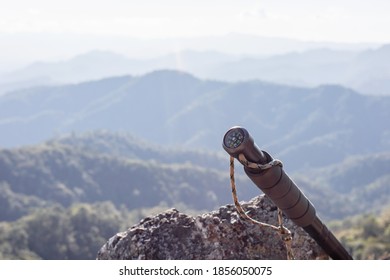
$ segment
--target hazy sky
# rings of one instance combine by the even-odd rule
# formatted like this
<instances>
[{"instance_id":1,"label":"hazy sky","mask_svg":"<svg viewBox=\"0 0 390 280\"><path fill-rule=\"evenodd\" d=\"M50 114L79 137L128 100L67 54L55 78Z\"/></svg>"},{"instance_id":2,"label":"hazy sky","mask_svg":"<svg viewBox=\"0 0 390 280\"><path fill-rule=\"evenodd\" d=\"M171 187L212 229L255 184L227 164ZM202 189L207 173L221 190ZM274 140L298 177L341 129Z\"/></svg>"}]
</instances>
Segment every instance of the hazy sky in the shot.
<instances>
[{"instance_id":1,"label":"hazy sky","mask_svg":"<svg viewBox=\"0 0 390 280\"><path fill-rule=\"evenodd\" d=\"M358 42L390 43L390 0L384 0L248 0L98 0L0 0L0 72L39 60L43 61L65 59L95 49L110 50L134 57L153 56L182 48L188 49L188 45L182 47L183 41L170 41L168 47L163 45L168 41L149 41L154 38L202 37L203 49L215 49L219 51L230 53L229 47L235 47L236 41L222 44L222 48L217 49L215 42L205 40L203 36L222 36L233 33L239 33L272 37L279 37L309 41ZM137 38L148 39L147 43L143 40L131 41L127 38ZM191 47L200 42L197 38L189 43ZM239 45L238 50L242 53L250 53Z\"/></svg>"},{"instance_id":2,"label":"hazy sky","mask_svg":"<svg viewBox=\"0 0 390 280\"><path fill-rule=\"evenodd\" d=\"M11 0L0 0L0 33L36 32L92 34L99 35L121 35L146 38L187 36L220 35L233 32L311 40L355 42L385 42L390 41L390 0L322 0L318 1L308 0L238 0L234 1L224 0L113 0Z\"/></svg>"}]
</instances>

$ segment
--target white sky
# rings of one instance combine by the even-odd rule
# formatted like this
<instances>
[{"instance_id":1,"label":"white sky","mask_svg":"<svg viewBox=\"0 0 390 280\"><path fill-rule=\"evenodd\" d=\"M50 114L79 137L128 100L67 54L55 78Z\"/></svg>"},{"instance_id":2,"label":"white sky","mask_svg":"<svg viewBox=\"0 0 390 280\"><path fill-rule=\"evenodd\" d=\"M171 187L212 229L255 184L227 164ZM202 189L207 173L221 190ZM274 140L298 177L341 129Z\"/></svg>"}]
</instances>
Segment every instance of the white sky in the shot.
<instances>
[{"instance_id":1,"label":"white sky","mask_svg":"<svg viewBox=\"0 0 390 280\"><path fill-rule=\"evenodd\" d=\"M221 35L233 32L276 37L286 37L307 40L349 42L390 42L390 0L269 0L192 0L59 0L0 0L0 33L18 33L27 32L40 33L44 32L57 33L69 33L103 35L115 35L146 38L167 37L185 37L211 35Z\"/></svg>"},{"instance_id":2,"label":"white sky","mask_svg":"<svg viewBox=\"0 0 390 280\"><path fill-rule=\"evenodd\" d=\"M289 48L282 43L268 47L268 51L260 50L256 44L252 46L250 41L213 41L215 34L225 40L227 35L233 33L325 42L352 43L375 43L376 46L390 42L390 0L165 0L0 0L0 73L12 70L36 61L56 61L69 58L96 49L112 51L136 58L145 57L154 57L181 49L206 50L215 50L226 53L259 54L280 53L279 48ZM167 38L179 38L181 39L163 40Z\"/></svg>"}]
</instances>

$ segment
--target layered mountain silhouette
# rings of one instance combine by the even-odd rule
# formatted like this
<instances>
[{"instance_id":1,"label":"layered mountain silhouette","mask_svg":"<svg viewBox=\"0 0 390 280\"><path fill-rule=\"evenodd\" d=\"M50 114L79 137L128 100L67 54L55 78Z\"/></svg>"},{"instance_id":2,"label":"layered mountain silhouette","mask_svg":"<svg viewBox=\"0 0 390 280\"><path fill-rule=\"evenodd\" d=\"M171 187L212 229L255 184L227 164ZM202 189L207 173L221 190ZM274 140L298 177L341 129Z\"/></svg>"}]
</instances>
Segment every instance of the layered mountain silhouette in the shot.
<instances>
[{"instance_id":1,"label":"layered mountain silhouette","mask_svg":"<svg viewBox=\"0 0 390 280\"><path fill-rule=\"evenodd\" d=\"M81 54L67 60L47 62L36 62L24 68L0 75L0 93L35 85L46 85L76 83L116 76L127 75L143 75L150 72L163 69L168 69L187 72L203 79L215 79L234 82L239 81L258 80L300 86L309 86L313 87L325 84L339 84L365 94L384 95L390 95L390 68L387 62L390 57L390 45L384 45L379 47L363 50L349 50L326 48L320 48L263 56L258 55L228 54L210 50L199 51L189 50L181 50L152 58L129 58L124 55L108 51L96 50Z\"/></svg>"},{"instance_id":2,"label":"layered mountain silhouette","mask_svg":"<svg viewBox=\"0 0 390 280\"><path fill-rule=\"evenodd\" d=\"M222 151L221 144L222 138L227 129L234 125L244 125L253 135L258 145L286 162L289 169L294 170L325 165L339 162L348 155L362 155L386 151L390 148L388 119L390 119L390 96L366 96L340 86L323 86L312 88L293 87L256 81L240 82L233 83L210 80L202 80L183 72L166 71L157 71L141 76L124 76L70 85L38 87L17 91L0 97L0 126L1 134L0 145L4 147L13 147L38 143L64 133L96 130L119 131L127 132L157 144L173 147L204 148L215 151Z\"/></svg>"}]
</instances>

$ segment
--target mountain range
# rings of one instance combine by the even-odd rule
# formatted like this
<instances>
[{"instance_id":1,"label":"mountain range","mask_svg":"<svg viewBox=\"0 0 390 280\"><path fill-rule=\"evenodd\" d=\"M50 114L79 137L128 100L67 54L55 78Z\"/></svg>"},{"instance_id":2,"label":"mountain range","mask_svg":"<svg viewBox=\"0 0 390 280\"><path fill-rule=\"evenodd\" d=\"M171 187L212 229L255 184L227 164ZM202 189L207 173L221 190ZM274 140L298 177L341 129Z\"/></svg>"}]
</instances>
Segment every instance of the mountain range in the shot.
<instances>
[{"instance_id":1,"label":"mountain range","mask_svg":"<svg viewBox=\"0 0 390 280\"><path fill-rule=\"evenodd\" d=\"M232 62L228 62L217 66L218 68L213 70L210 76L221 79L228 80L238 80L259 79L272 82L304 86L317 86L323 84L337 84L352 88L362 93L368 94L387 95L390 93L389 83L390 79L390 68L386 62L390 56L390 45L385 45L379 48L357 52L323 49L319 49L298 53L291 53L259 59L253 58L247 58Z\"/></svg>"},{"instance_id":2,"label":"mountain range","mask_svg":"<svg viewBox=\"0 0 390 280\"><path fill-rule=\"evenodd\" d=\"M390 150L389 131L390 97L362 95L350 89L339 86L323 86L312 88L295 87L255 81L241 82L224 82L212 80L202 80L183 72L163 70L140 76L122 76L70 85L34 87L0 96L0 130L2 135L0 145L4 147L13 147L38 143L65 133L100 130L129 132L151 142L172 147L201 148L222 152L221 145L222 138L227 129L235 125L245 126L253 135L258 145L286 162L290 170L318 167L339 162L349 155L366 155Z\"/></svg>"},{"instance_id":3,"label":"mountain range","mask_svg":"<svg viewBox=\"0 0 390 280\"><path fill-rule=\"evenodd\" d=\"M79 54L86 53L96 49L104 50L124 54L132 58L143 59L158 57L177 52L182 52L188 50L198 52L203 52L207 51L225 53L231 55L267 56L291 52L299 52L311 49L328 48L342 50L360 50L378 47L380 43L370 43L364 42L356 43L347 43L323 41L306 41L289 38L259 36L242 33L230 33L222 35L208 36L186 37L145 38L114 35L94 34L96 35L42 32L41 33L34 32L30 33L0 33L0 59L2 63L0 67L0 73L12 71L24 65L39 61L53 61L61 59L68 59ZM25 51L21 46L28 46L29 52Z\"/></svg>"},{"instance_id":4,"label":"mountain range","mask_svg":"<svg viewBox=\"0 0 390 280\"><path fill-rule=\"evenodd\" d=\"M326 84L339 84L365 94L384 95L390 95L390 68L387 62L390 57L390 45L384 45L375 49L357 50L342 50L325 48L321 49L314 49L268 56L229 54L209 50L199 51L182 50L152 58L129 58L123 55L107 51L93 51L79 55L67 60L52 62L37 62L23 68L0 75L0 93L37 85L49 85L75 83L123 75L142 75L156 70L167 69L187 72L200 78L234 82L239 81L258 80L289 85L314 87Z\"/></svg>"}]
</instances>

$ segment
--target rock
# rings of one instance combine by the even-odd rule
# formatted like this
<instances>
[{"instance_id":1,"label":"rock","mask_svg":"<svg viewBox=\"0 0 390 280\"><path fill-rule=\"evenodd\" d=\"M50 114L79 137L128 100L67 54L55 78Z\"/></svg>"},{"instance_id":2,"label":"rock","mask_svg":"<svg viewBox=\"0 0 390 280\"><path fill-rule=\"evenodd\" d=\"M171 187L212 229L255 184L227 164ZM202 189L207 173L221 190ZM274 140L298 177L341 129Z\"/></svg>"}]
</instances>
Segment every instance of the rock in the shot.
<instances>
[{"instance_id":1,"label":"rock","mask_svg":"<svg viewBox=\"0 0 390 280\"><path fill-rule=\"evenodd\" d=\"M236 211L234 205L226 205L215 211L194 217L181 213L174 208L153 217L147 217L126 231L117 234L109 239L105 245L98 252L97 259L103 260L114 259L152 259L156 260L203 259L287 259L286 247L280 236L275 230L246 222L241 219ZM284 217L284 224L293 234L292 249L295 259L327 259L328 257L312 238L303 230ZM277 207L265 196L259 196L246 203L242 203L243 208L247 211L248 215L257 220L275 225L277 225Z\"/></svg>"}]
</instances>

